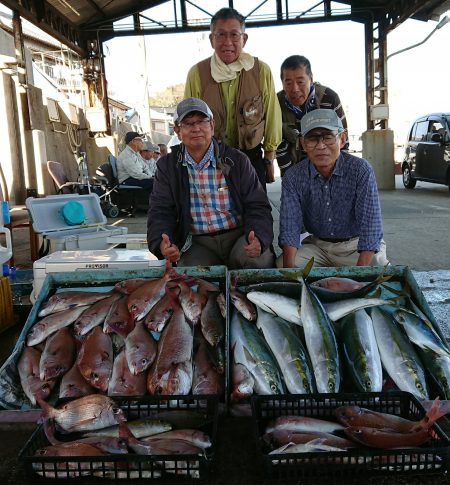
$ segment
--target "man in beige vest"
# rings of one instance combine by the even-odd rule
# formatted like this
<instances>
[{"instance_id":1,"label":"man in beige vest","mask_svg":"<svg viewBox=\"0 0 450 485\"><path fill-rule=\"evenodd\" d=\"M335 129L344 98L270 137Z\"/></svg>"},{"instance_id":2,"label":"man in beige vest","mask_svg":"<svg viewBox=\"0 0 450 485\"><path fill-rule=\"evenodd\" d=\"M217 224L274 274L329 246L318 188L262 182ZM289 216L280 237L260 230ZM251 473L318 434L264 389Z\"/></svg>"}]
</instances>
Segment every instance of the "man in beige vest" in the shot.
<instances>
[{"instance_id":1,"label":"man in beige vest","mask_svg":"<svg viewBox=\"0 0 450 485\"><path fill-rule=\"evenodd\" d=\"M248 36L245 32L245 21L243 16L232 8L222 8L212 17L210 41L214 51L213 55L193 66L188 73L185 90L185 98L193 97L203 99L210 107L214 115L215 125L214 136L228 145L241 150L249 157L263 187L274 180L274 172L273 161L275 157L275 151L281 140L281 111L277 98L272 75L268 65L247 53L243 52Z\"/></svg>"}]
</instances>

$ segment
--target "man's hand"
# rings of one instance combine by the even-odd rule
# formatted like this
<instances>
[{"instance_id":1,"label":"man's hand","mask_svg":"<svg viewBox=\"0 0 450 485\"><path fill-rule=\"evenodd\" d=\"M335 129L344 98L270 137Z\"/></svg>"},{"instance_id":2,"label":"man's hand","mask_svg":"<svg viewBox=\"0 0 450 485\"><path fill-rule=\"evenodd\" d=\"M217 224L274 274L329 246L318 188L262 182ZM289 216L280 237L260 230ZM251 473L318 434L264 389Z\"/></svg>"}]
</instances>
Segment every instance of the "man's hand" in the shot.
<instances>
[{"instance_id":1,"label":"man's hand","mask_svg":"<svg viewBox=\"0 0 450 485\"><path fill-rule=\"evenodd\" d=\"M247 240L248 238L248 245L244 246L244 249L247 255L248 256L253 258L258 257L261 255L261 245L259 240L256 236L254 232L255 231L250 231Z\"/></svg>"},{"instance_id":2,"label":"man's hand","mask_svg":"<svg viewBox=\"0 0 450 485\"><path fill-rule=\"evenodd\" d=\"M165 259L171 262L177 262L180 258L180 252L177 246L171 243L169 236L163 232L162 239L160 245L160 250Z\"/></svg>"},{"instance_id":3,"label":"man's hand","mask_svg":"<svg viewBox=\"0 0 450 485\"><path fill-rule=\"evenodd\" d=\"M371 251L361 251L359 255L358 260L356 265L359 266L370 266L375 252Z\"/></svg>"},{"instance_id":4,"label":"man's hand","mask_svg":"<svg viewBox=\"0 0 450 485\"><path fill-rule=\"evenodd\" d=\"M283 256L283 267L286 268L294 268L295 266L295 259L297 252L297 248L292 246L284 246L283 248L282 246Z\"/></svg>"},{"instance_id":5,"label":"man's hand","mask_svg":"<svg viewBox=\"0 0 450 485\"><path fill-rule=\"evenodd\" d=\"M274 171L274 167L273 163L271 164L267 164L265 165L266 175L266 183L273 183L275 180Z\"/></svg>"}]
</instances>

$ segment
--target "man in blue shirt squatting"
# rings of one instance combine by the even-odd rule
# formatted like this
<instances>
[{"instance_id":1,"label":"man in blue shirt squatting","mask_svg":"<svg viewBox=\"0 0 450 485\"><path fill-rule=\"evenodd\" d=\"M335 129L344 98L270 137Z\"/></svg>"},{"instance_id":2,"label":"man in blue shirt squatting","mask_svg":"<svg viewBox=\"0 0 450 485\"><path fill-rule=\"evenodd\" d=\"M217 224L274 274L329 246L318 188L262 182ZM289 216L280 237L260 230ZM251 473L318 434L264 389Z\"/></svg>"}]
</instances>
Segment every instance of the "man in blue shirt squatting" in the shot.
<instances>
[{"instance_id":1,"label":"man in blue shirt squatting","mask_svg":"<svg viewBox=\"0 0 450 485\"><path fill-rule=\"evenodd\" d=\"M170 153L158 161L154 185L150 200L147 237L149 250L160 258L176 262L183 266L224 264L230 268L264 268L273 267L274 263L271 247L273 239L273 222L270 204L266 194L248 157L243 153L220 142L213 138L214 122L212 111L204 101L196 98L188 98L179 103L174 114L175 132L181 141L180 145L173 146Z\"/></svg>"},{"instance_id":2,"label":"man in blue shirt squatting","mask_svg":"<svg viewBox=\"0 0 450 485\"><path fill-rule=\"evenodd\" d=\"M374 172L368 161L341 151L346 142L346 134L341 121L333 109L317 109L306 114L301 120L301 143L308 157L287 171L282 180L279 245L283 251L277 262L277 267L303 267L313 256L315 266L322 267L387 265L388 261L386 257L386 247L383 237L381 214L377 187ZM309 234L300 244L303 225Z\"/></svg>"}]
</instances>

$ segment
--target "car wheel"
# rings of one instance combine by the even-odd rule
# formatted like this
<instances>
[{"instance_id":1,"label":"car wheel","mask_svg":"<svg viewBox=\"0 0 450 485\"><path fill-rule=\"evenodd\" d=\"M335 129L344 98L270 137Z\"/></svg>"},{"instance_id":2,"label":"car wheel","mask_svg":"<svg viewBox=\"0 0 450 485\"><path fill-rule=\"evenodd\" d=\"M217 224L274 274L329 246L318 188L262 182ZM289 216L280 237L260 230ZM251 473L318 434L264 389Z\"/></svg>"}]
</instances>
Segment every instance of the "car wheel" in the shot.
<instances>
[{"instance_id":1,"label":"car wheel","mask_svg":"<svg viewBox=\"0 0 450 485\"><path fill-rule=\"evenodd\" d=\"M412 177L410 168L408 164L404 164L402 168L402 178L404 187L408 189L413 189L416 185L416 180Z\"/></svg>"}]
</instances>

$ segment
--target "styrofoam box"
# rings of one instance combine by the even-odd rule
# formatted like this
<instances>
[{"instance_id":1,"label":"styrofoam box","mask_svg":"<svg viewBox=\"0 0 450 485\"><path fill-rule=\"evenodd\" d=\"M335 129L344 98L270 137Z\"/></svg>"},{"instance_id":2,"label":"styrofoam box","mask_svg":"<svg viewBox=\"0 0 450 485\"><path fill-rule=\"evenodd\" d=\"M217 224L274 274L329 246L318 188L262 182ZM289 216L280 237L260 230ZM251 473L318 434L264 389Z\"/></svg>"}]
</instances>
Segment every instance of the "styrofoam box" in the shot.
<instances>
[{"instance_id":1,"label":"styrofoam box","mask_svg":"<svg viewBox=\"0 0 450 485\"><path fill-rule=\"evenodd\" d=\"M84 272L94 273L98 270L124 270L137 271L157 267L165 267L166 260L158 260L157 257L145 249L132 250L128 249L110 249L108 250L61 251L57 251L46 256L38 260L33 263L33 291L30 298L34 304L40 292L46 276L52 273Z\"/></svg>"},{"instance_id":2,"label":"styrofoam box","mask_svg":"<svg viewBox=\"0 0 450 485\"><path fill-rule=\"evenodd\" d=\"M114 247L118 244L107 239L112 237L127 234L129 228L121 226L106 226L107 220L101 209L99 195L92 193L82 195L76 194L49 196L42 198L26 198L26 205L33 223L34 231L48 238L50 242L50 252L58 251L83 249L90 250L102 250ZM82 205L85 213L85 221L79 225L68 225L61 215L61 210L66 203L74 200Z\"/></svg>"}]
</instances>

